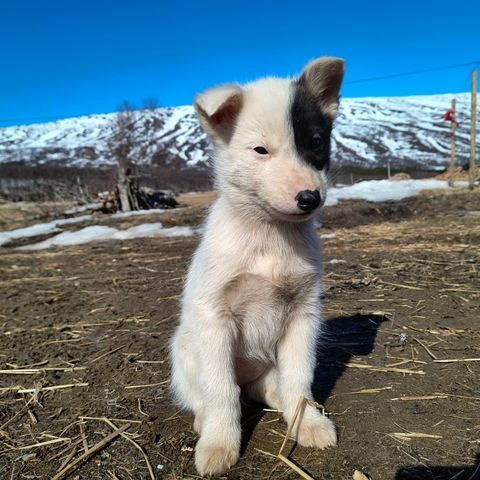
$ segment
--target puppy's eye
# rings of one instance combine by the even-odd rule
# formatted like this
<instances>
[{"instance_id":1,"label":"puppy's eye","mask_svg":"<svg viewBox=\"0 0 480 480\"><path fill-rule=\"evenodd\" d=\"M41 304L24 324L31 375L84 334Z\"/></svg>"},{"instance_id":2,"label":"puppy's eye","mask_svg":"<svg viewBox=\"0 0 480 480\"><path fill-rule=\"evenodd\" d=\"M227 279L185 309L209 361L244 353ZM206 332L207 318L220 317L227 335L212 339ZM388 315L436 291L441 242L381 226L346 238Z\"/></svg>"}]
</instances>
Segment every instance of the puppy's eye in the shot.
<instances>
[{"instance_id":1,"label":"puppy's eye","mask_svg":"<svg viewBox=\"0 0 480 480\"><path fill-rule=\"evenodd\" d=\"M254 148L254 151L261 155L267 155L269 153L266 148L259 146L258 146Z\"/></svg>"},{"instance_id":2,"label":"puppy's eye","mask_svg":"<svg viewBox=\"0 0 480 480\"><path fill-rule=\"evenodd\" d=\"M312 140L312 148L316 150L322 149L324 144L322 136L318 133L317 133L313 135Z\"/></svg>"}]
</instances>

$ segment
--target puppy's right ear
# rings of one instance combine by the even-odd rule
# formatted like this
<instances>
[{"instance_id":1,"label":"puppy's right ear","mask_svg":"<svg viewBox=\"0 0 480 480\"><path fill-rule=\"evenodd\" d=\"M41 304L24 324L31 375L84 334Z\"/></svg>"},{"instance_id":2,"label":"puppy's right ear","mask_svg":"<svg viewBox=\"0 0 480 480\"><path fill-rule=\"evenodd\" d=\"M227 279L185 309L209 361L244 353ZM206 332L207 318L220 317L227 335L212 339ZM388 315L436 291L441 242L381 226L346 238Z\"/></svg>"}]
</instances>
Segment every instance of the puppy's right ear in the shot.
<instances>
[{"instance_id":1,"label":"puppy's right ear","mask_svg":"<svg viewBox=\"0 0 480 480\"><path fill-rule=\"evenodd\" d=\"M196 96L194 105L198 114L203 127L213 140L221 140L228 143L233 133L236 119L243 105L243 92L240 86L233 84L229 84L210 89Z\"/></svg>"}]
</instances>

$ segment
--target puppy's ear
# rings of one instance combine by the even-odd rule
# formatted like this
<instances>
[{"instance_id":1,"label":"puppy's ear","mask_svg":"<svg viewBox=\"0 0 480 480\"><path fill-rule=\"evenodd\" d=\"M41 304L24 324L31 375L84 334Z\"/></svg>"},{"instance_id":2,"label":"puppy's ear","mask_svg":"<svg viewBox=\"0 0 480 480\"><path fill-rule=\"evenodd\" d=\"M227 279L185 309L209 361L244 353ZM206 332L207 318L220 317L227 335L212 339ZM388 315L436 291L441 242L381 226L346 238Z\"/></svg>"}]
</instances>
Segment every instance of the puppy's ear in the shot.
<instances>
[{"instance_id":1,"label":"puppy's ear","mask_svg":"<svg viewBox=\"0 0 480 480\"><path fill-rule=\"evenodd\" d=\"M305 66L300 77L299 82L304 84L308 91L315 99L324 113L328 115L333 119L337 115L339 100L339 92L344 73L344 60L336 57L321 57L312 61Z\"/></svg>"},{"instance_id":2,"label":"puppy's ear","mask_svg":"<svg viewBox=\"0 0 480 480\"><path fill-rule=\"evenodd\" d=\"M236 119L243 105L243 92L240 86L233 84L229 84L210 89L196 96L194 104L202 125L209 135L215 140L220 139L228 143L233 133Z\"/></svg>"}]
</instances>

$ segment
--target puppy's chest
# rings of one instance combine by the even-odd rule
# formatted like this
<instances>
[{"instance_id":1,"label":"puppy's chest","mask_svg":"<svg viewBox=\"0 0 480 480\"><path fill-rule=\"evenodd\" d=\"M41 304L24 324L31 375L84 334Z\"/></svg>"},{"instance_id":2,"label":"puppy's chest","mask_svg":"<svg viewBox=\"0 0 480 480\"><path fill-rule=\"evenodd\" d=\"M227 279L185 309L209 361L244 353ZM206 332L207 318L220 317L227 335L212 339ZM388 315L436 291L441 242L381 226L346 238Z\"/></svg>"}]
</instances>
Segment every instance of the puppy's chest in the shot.
<instances>
[{"instance_id":1,"label":"puppy's chest","mask_svg":"<svg viewBox=\"0 0 480 480\"><path fill-rule=\"evenodd\" d=\"M282 262L275 258L261 257L246 271L238 274L227 286L225 290L226 306L236 320L240 337L241 349L246 357L269 357L274 355L275 345L285 330L291 314L298 305L307 301L316 291L315 287L318 280L315 268L307 263L299 261L297 265L289 261Z\"/></svg>"}]
</instances>

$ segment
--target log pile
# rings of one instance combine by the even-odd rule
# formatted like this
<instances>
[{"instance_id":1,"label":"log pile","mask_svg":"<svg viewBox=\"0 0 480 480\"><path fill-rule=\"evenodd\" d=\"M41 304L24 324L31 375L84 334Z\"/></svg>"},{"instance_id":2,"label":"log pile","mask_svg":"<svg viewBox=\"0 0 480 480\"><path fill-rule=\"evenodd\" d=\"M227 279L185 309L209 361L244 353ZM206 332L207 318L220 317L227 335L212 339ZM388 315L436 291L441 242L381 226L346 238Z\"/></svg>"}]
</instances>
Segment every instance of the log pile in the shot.
<instances>
[{"instance_id":1,"label":"log pile","mask_svg":"<svg viewBox=\"0 0 480 480\"><path fill-rule=\"evenodd\" d=\"M174 208L179 205L172 191L164 190L156 190L144 187L134 189L130 189L128 193L128 198L132 198L134 201L135 208L130 208L126 211L145 209L155 209L160 208L165 209ZM121 199L119 189L117 188L113 191L99 192L98 197L102 205L101 210L104 213L115 213L120 211L124 211L121 207Z\"/></svg>"}]
</instances>

